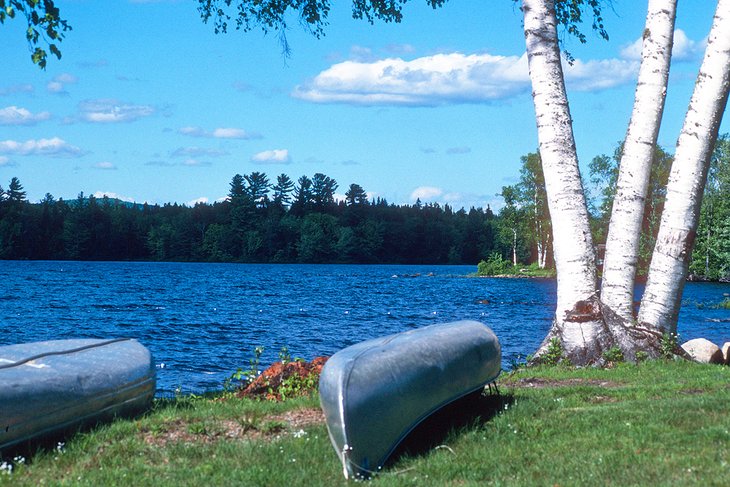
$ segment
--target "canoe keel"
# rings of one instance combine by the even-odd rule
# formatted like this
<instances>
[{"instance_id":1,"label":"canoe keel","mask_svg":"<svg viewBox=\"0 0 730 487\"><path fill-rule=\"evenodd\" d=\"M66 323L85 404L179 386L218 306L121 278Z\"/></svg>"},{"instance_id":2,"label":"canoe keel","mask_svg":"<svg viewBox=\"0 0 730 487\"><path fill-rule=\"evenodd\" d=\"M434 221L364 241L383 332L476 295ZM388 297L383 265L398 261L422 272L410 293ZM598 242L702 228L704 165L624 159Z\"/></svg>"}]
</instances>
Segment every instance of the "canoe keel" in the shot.
<instances>
[{"instance_id":1,"label":"canoe keel","mask_svg":"<svg viewBox=\"0 0 730 487\"><path fill-rule=\"evenodd\" d=\"M320 402L325 415L330 438L343 466L345 478L368 477L379 469L409 432L429 415L455 400L479 389L496 378L501 370L501 353L498 340L489 328L475 320L434 325L370 340L348 347L334 354L325 365L320 376Z\"/></svg>"}]
</instances>

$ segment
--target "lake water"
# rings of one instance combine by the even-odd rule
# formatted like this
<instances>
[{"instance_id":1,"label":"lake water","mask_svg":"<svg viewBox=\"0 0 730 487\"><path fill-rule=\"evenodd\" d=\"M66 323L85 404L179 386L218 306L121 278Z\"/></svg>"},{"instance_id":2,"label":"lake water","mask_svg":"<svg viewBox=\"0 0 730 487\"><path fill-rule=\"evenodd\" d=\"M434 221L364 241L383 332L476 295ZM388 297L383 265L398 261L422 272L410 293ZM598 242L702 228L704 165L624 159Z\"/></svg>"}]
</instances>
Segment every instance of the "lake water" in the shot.
<instances>
[{"instance_id":1,"label":"lake water","mask_svg":"<svg viewBox=\"0 0 730 487\"><path fill-rule=\"evenodd\" d=\"M266 347L261 359L262 366L277 360L281 347L288 346L291 356L309 359L319 355L329 355L346 346L370 338L442 322L466 319L479 320L492 328L502 344L505 369L511 362L534 352L549 329L555 302L555 281L538 279L467 278L476 266L296 265L208 264L202 263L129 263L0 261L0 345L41 340L72 338L134 337L151 349L158 371L158 395L171 395L177 388L186 393L218 389L237 367L246 367L256 345ZM730 284L687 283L678 329L683 340L703 336L720 344L730 340L730 310L712 309L730 290Z\"/></svg>"}]
</instances>

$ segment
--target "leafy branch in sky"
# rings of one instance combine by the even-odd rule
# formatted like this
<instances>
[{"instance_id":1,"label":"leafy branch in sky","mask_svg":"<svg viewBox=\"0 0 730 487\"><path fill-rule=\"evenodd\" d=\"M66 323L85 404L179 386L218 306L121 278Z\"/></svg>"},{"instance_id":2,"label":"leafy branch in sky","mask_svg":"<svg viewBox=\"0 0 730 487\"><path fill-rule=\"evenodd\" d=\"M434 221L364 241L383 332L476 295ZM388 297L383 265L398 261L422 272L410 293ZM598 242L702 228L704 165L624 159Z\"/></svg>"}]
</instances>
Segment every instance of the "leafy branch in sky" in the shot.
<instances>
[{"instance_id":1,"label":"leafy branch in sky","mask_svg":"<svg viewBox=\"0 0 730 487\"><path fill-rule=\"evenodd\" d=\"M20 15L26 19L27 27L25 34L31 53L31 60L41 68L45 69L47 62L48 52L60 59L61 53L57 44L63 40L66 32L72 29L65 19L61 19L60 12L53 0L0 0L0 23L4 24L7 19L13 19Z\"/></svg>"}]
</instances>

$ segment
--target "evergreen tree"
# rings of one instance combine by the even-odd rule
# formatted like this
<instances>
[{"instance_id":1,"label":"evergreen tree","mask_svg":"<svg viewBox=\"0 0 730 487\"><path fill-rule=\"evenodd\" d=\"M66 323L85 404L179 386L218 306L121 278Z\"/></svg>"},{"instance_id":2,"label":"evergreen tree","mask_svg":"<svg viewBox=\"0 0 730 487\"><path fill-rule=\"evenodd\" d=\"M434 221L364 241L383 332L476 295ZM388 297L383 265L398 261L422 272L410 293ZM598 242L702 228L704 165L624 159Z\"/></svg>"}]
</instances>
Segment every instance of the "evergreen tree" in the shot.
<instances>
[{"instance_id":1,"label":"evergreen tree","mask_svg":"<svg viewBox=\"0 0 730 487\"><path fill-rule=\"evenodd\" d=\"M274 204L281 208L287 207L291 202L291 194L294 189L294 183L288 175L283 173L277 176L277 183L272 187L273 191L273 200Z\"/></svg>"},{"instance_id":2,"label":"evergreen tree","mask_svg":"<svg viewBox=\"0 0 730 487\"><path fill-rule=\"evenodd\" d=\"M271 186L267 177L264 173L258 172L252 172L251 174L244 176L244 178L247 184L245 190L249 199L253 202L256 207L260 208L264 208L268 199L268 193Z\"/></svg>"},{"instance_id":3,"label":"evergreen tree","mask_svg":"<svg viewBox=\"0 0 730 487\"><path fill-rule=\"evenodd\" d=\"M246 190L244 177L240 174L235 174L231 180L230 187L228 195L228 199L235 204L237 202L241 201L246 195Z\"/></svg>"},{"instance_id":4,"label":"evergreen tree","mask_svg":"<svg viewBox=\"0 0 730 487\"><path fill-rule=\"evenodd\" d=\"M296 216L303 216L306 210L307 212L313 203L312 180L304 174L298 179L297 184L294 189L294 201L291 208L292 213Z\"/></svg>"},{"instance_id":5,"label":"evergreen tree","mask_svg":"<svg viewBox=\"0 0 730 487\"><path fill-rule=\"evenodd\" d=\"M360 205L368 203L368 199L366 191L358 184L352 183L349 188L345 194L346 199L345 200L347 205Z\"/></svg>"},{"instance_id":6,"label":"evergreen tree","mask_svg":"<svg viewBox=\"0 0 730 487\"><path fill-rule=\"evenodd\" d=\"M315 208L318 211L325 211L333 206L335 202L335 192L338 186L337 182L333 179L321 173L315 173L312 179L312 197Z\"/></svg>"},{"instance_id":7,"label":"evergreen tree","mask_svg":"<svg viewBox=\"0 0 730 487\"><path fill-rule=\"evenodd\" d=\"M7 199L12 203L22 203L26 197L26 193L23 189L22 185L17 177L13 177L9 185L7 193Z\"/></svg>"}]
</instances>

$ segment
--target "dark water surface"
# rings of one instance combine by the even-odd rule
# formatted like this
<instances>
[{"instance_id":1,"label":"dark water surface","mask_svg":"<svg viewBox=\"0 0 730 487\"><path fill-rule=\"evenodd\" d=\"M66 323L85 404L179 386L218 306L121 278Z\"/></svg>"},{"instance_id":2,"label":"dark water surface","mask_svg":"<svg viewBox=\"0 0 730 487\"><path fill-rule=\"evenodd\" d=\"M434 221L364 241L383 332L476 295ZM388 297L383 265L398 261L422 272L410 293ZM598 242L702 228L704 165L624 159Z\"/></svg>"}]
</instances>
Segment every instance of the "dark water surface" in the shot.
<instances>
[{"instance_id":1,"label":"dark water surface","mask_svg":"<svg viewBox=\"0 0 730 487\"><path fill-rule=\"evenodd\" d=\"M151 349L158 369L158 394L168 395L179 388L184 393L218 389L235 368L247 366L255 346L265 346L262 365L277 361L280 348L287 345L292 357L312 358L318 355L329 355L342 348L365 339L437 323L463 319L480 320L492 328L502 344L505 368L513 361L534 351L548 331L555 303L555 281L532 279L467 278L475 266L427 266L269 265L180 263L131 263L0 261L0 345L42 340L87 337L134 337ZM730 290L729 284L687 283L678 330L683 340L703 336L720 344L730 340L730 310L712 309Z\"/></svg>"}]
</instances>

